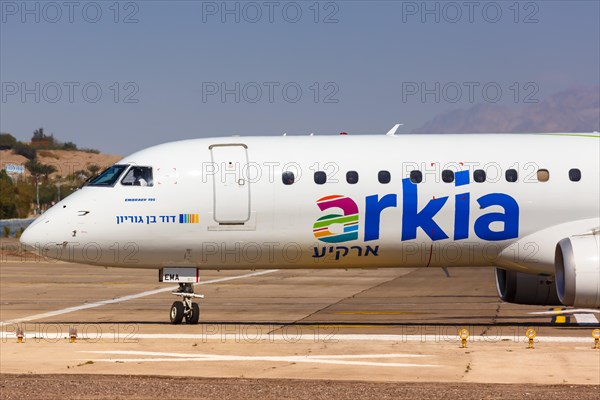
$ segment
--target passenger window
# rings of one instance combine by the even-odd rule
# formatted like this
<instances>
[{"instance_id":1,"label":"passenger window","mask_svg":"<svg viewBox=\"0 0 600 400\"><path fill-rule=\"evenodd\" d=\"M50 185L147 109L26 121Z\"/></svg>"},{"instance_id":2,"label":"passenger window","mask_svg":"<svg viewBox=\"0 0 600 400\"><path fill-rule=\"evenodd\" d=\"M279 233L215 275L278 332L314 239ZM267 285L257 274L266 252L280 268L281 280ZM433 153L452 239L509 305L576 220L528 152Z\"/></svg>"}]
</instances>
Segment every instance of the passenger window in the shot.
<instances>
[{"instance_id":1,"label":"passenger window","mask_svg":"<svg viewBox=\"0 0 600 400\"><path fill-rule=\"evenodd\" d=\"M139 167L135 166L128 171L125 176L121 181L121 185L132 186L153 186L153 181L152 168L148 167Z\"/></svg>"},{"instance_id":2,"label":"passenger window","mask_svg":"<svg viewBox=\"0 0 600 400\"><path fill-rule=\"evenodd\" d=\"M478 169L479 170L475 170L473 174L474 181L478 183L482 183L485 182L486 178L486 173L484 170Z\"/></svg>"},{"instance_id":3,"label":"passenger window","mask_svg":"<svg viewBox=\"0 0 600 400\"><path fill-rule=\"evenodd\" d=\"M357 172L355 171L348 171L346 174L346 179L347 183L351 184L355 184L358 182L359 178L359 176Z\"/></svg>"},{"instance_id":4,"label":"passenger window","mask_svg":"<svg viewBox=\"0 0 600 400\"><path fill-rule=\"evenodd\" d=\"M442 180L446 183L452 183L454 180L454 172L450 170L443 170L442 173Z\"/></svg>"},{"instance_id":5,"label":"passenger window","mask_svg":"<svg viewBox=\"0 0 600 400\"><path fill-rule=\"evenodd\" d=\"M314 179L315 183L321 185L321 184L325 184L327 179L326 174L325 172L321 171L316 171L314 174Z\"/></svg>"},{"instance_id":6,"label":"passenger window","mask_svg":"<svg viewBox=\"0 0 600 400\"><path fill-rule=\"evenodd\" d=\"M417 184L422 182L422 172L418 170L414 170L410 172L410 178L411 182Z\"/></svg>"},{"instance_id":7,"label":"passenger window","mask_svg":"<svg viewBox=\"0 0 600 400\"><path fill-rule=\"evenodd\" d=\"M549 171L546 169L541 169L537 171L537 178L539 182L547 182L549 179Z\"/></svg>"},{"instance_id":8,"label":"passenger window","mask_svg":"<svg viewBox=\"0 0 600 400\"><path fill-rule=\"evenodd\" d=\"M581 172L579 169L575 168L569 170L569 177L570 181L575 182L579 182L581 179Z\"/></svg>"},{"instance_id":9,"label":"passenger window","mask_svg":"<svg viewBox=\"0 0 600 400\"><path fill-rule=\"evenodd\" d=\"M391 175L389 171L383 170L378 172L378 179L379 183L384 184L388 184L391 180Z\"/></svg>"},{"instance_id":10,"label":"passenger window","mask_svg":"<svg viewBox=\"0 0 600 400\"><path fill-rule=\"evenodd\" d=\"M282 181L284 185L292 185L295 181L295 177L294 173L289 171L286 171L282 173Z\"/></svg>"},{"instance_id":11,"label":"passenger window","mask_svg":"<svg viewBox=\"0 0 600 400\"><path fill-rule=\"evenodd\" d=\"M507 169L505 173L505 178L507 182L517 182L518 178L518 174L516 170L514 169Z\"/></svg>"}]
</instances>

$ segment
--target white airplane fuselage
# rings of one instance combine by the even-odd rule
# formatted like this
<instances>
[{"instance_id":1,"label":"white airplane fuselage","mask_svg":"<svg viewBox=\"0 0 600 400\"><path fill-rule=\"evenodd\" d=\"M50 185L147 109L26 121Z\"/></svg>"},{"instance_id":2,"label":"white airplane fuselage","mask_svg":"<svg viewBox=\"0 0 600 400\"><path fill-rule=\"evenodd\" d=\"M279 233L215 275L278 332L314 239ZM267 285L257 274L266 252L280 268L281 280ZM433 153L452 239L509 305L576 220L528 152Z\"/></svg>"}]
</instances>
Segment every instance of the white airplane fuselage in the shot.
<instances>
[{"instance_id":1,"label":"white airplane fuselage","mask_svg":"<svg viewBox=\"0 0 600 400\"><path fill-rule=\"evenodd\" d=\"M151 167L152 179L149 186L122 185L119 179L111 187L85 186L48 210L26 230L21 240L48 257L103 266L135 268L190 267L202 269L345 268L492 266L534 274L554 275L555 249L559 240L599 228L600 149L598 135L489 134L485 135L443 135L260 137L237 137L187 140L151 147L124 158L117 165ZM321 185L314 182L317 170L325 173L327 181ZM445 182L442 177L444 169L454 171L453 182ZM357 183L348 183L347 172L354 171L359 175ZM422 182L411 182L411 171L421 171ZM293 184L283 184L283 173L294 173ZM581 180L573 182L569 175L572 169L580 170ZM485 182L475 182L475 170L485 171ZM507 181L507 170L517 170L517 182ZM350 182L357 178L350 172Z\"/></svg>"}]
</instances>

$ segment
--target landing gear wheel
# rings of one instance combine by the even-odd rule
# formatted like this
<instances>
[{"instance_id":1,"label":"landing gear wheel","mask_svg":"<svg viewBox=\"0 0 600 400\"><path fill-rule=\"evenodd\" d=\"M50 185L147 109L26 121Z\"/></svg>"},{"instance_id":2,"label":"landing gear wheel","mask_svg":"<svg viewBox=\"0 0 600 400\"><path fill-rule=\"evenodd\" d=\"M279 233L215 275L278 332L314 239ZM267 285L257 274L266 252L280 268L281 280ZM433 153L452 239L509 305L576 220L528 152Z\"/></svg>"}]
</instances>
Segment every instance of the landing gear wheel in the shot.
<instances>
[{"instance_id":1,"label":"landing gear wheel","mask_svg":"<svg viewBox=\"0 0 600 400\"><path fill-rule=\"evenodd\" d=\"M170 312L170 320L171 324L175 324L176 325L181 323L183 319L185 313L184 310L184 306L183 302L179 301L175 301L172 305Z\"/></svg>"},{"instance_id":2,"label":"landing gear wheel","mask_svg":"<svg viewBox=\"0 0 600 400\"><path fill-rule=\"evenodd\" d=\"M191 308L185 317L187 325L188 324L194 324L192 325L198 324L200 315L200 311L199 307L197 303L192 303L192 307Z\"/></svg>"},{"instance_id":3,"label":"landing gear wheel","mask_svg":"<svg viewBox=\"0 0 600 400\"><path fill-rule=\"evenodd\" d=\"M191 283L180 283L178 290L171 292L172 294L182 298L182 301L175 301L171 307L170 316L170 320L172 324L180 324L185 317L186 324L198 324L200 315L200 310L198 304L192 302L193 299L205 298L200 294L195 294Z\"/></svg>"}]
</instances>

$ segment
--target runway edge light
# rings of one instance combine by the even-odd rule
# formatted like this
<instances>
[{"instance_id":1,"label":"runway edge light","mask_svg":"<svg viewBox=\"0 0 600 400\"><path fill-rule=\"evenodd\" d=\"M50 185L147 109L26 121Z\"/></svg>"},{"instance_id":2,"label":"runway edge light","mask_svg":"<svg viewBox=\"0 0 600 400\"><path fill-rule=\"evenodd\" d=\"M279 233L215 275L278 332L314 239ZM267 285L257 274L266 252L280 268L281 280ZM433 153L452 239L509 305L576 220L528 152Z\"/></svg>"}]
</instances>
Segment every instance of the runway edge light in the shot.
<instances>
[{"instance_id":1,"label":"runway edge light","mask_svg":"<svg viewBox=\"0 0 600 400\"><path fill-rule=\"evenodd\" d=\"M469 337L469 333L468 329L464 328L463 328L458 331L458 336L460 337L462 346L460 347L465 348L467 347L467 341Z\"/></svg>"},{"instance_id":2,"label":"runway edge light","mask_svg":"<svg viewBox=\"0 0 600 400\"><path fill-rule=\"evenodd\" d=\"M69 329L69 333L70 343L75 343L75 342L77 338L77 328L73 327L70 327Z\"/></svg>"},{"instance_id":3,"label":"runway edge light","mask_svg":"<svg viewBox=\"0 0 600 400\"><path fill-rule=\"evenodd\" d=\"M23 332L22 328L18 328L16 334L17 338L17 342L22 344L25 337L24 330Z\"/></svg>"},{"instance_id":4,"label":"runway edge light","mask_svg":"<svg viewBox=\"0 0 600 400\"><path fill-rule=\"evenodd\" d=\"M597 329L592 330L592 336L594 339L594 349L600 349L599 343L600 341L600 329L599 329L595 328Z\"/></svg>"},{"instance_id":5,"label":"runway edge light","mask_svg":"<svg viewBox=\"0 0 600 400\"><path fill-rule=\"evenodd\" d=\"M532 349L534 348L533 343L534 345L534 340L537 335L536 330L532 328L528 328L525 333L525 335L528 339L529 345L528 349Z\"/></svg>"}]
</instances>

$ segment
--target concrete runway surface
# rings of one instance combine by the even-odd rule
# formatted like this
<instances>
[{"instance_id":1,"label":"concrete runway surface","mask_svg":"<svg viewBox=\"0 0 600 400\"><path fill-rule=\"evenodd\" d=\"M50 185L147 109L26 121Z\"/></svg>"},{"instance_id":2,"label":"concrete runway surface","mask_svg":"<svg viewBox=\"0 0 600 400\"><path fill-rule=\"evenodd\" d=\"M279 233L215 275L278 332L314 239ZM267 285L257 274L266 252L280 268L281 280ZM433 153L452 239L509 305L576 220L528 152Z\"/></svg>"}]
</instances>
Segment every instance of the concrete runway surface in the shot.
<instances>
[{"instance_id":1,"label":"concrete runway surface","mask_svg":"<svg viewBox=\"0 0 600 400\"><path fill-rule=\"evenodd\" d=\"M450 279L437 269L213 271L204 272L195 292L203 294L200 325L169 325L168 312L175 297L168 292L173 285L158 283L156 270L111 269L39 260L13 250L14 242L3 240L0 274L0 316L2 336L0 356L0 398L125 398L378 398L541 398L600 399L600 350L593 350L592 328L598 327L598 314L552 316L544 313L552 308L503 304L496 295L493 269L462 268L450 270ZM471 333L466 348L462 348L456 332L465 327ZM530 350L524 331L533 327L538 334ZM68 339L70 329L78 330L75 344ZM25 333L24 343L17 343L16 334L19 329Z\"/></svg>"}]
</instances>

